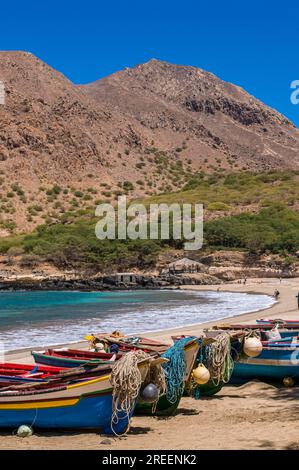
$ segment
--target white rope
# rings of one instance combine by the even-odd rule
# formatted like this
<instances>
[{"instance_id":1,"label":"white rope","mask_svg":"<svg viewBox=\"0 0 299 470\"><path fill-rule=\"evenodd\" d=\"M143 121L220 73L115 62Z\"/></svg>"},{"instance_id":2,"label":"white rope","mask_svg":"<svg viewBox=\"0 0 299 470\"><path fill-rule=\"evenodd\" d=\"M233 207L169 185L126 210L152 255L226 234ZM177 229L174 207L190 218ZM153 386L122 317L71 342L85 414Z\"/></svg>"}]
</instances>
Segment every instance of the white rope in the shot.
<instances>
[{"instance_id":1,"label":"white rope","mask_svg":"<svg viewBox=\"0 0 299 470\"><path fill-rule=\"evenodd\" d=\"M230 353L231 351L231 341L230 336L227 332L223 332L216 336L215 341L210 344L206 347L206 356L207 366L209 370L212 379L215 386L218 386L222 382L227 383L230 379L234 364L233 360Z\"/></svg>"},{"instance_id":2,"label":"white rope","mask_svg":"<svg viewBox=\"0 0 299 470\"><path fill-rule=\"evenodd\" d=\"M113 388L112 401L112 407L111 428L116 435L115 427L121 419L125 419L129 420L134 409L137 400L139 396L142 384L154 383L157 387L159 391L159 396L166 392L166 385L164 372L160 364L153 366L149 362L142 367L147 367L144 381L138 365L140 361L151 358L150 355L141 350L127 352L122 358L115 363L111 372L110 381Z\"/></svg>"}]
</instances>

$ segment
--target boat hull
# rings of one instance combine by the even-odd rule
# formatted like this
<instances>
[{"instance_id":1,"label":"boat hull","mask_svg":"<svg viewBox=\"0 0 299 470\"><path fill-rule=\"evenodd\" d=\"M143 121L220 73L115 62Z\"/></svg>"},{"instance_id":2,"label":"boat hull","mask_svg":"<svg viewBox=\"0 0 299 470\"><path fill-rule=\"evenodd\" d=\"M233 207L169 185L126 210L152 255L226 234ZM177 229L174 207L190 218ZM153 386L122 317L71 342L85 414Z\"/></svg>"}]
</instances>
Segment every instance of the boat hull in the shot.
<instances>
[{"instance_id":1,"label":"boat hull","mask_svg":"<svg viewBox=\"0 0 299 470\"><path fill-rule=\"evenodd\" d=\"M299 328L299 321L297 320L293 320L275 319L258 319L257 318L256 323L264 325L274 325L278 323L285 325L296 326Z\"/></svg>"},{"instance_id":2,"label":"boat hull","mask_svg":"<svg viewBox=\"0 0 299 470\"><path fill-rule=\"evenodd\" d=\"M211 380L207 383L199 386L200 394L200 396L204 396L203 397L207 396L212 396L218 393L222 388L224 384L222 381L217 385L214 384L212 380Z\"/></svg>"},{"instance_id":3,"label":"boat hull","mask_svg":"<svg viewBox=\"0 0 299 470\"><path fill-rule=\"evenodd\" d=\"M282 379L286 377L290 377L299 378L299 347L288 347L276 345L276 346L264 348L260 356L253 358L242 358L237 362L235 364L232 376L232 382L236 379L250 380L257 378Z\"/></svg>"},{"instance_id":4,"label":"boat hull","mask_svg":"<svg viewBox=\"0 0 299 470\"><path fill-rule=\"evenodd\" d=\"M20 407L16 409L0 409L0 428L16 428L23 424L30 426L36 429L61 429L59 430L67 429L71 430L80 429L95 429L106 434L112 434L111 424L110 424L112 408L112 398L111 393L96 395L92 397L83 397L77 403L58 401L55 404L47 403L41 408L30 408L28 409ZM125 432L130 422L123 415L122 418L115 427L114 430L119 434Z\"/></svg>"},{"instance_id":5,"label":"boat hull","mask_svg":"<svg viewBox=\"0 0 299 470\"><path fill-rule=\"evenodd\" d=\"M81 366L89 363L97 365L106 364L111 364L112 362L107 360L99 359L93 359L91 360L87 358L77 359L70 358L61 356L52 356L45 354L34 352L31 353L36 363L49 366L53 366L61 368L73 368Z\"/></svg>"},{"instance_id":6,"label":"boat hull","mask_svg":"<svg viewBox=\"0 0 299 470\"><path fill-rule=\"evenodd\" d=\"M288 330L278 330L280 334L281 338L294 337L295 337L299 336L299 330L297 329L293 330L292 329Z\"/></svg>"},{"instance_id":7,"label":"boat hull","mask_svg":"<svg viewBox=\"0 0 299 470\"><path fill-rule=\"evenodd\" d=\"M29 378L17 376L10 376L0 375L0 388L2 387L6 387L10 385L13 385L25 383L31 384L29 383L43 382L44 380L45 379L35 378Z\"/></svg>"},{"instance_id":8,"label":"boat hull","mask_svg":"<svg viewBox=\"0 0 299 470\"><path fill-rule=\"evenodd\" d=\"M32 354L36 363L46 365L58 367L62 367L71 368L80 366L86 364L86 360L75 360L67 358L53 356L49 356L32 352Z\"/></svg>"},{"instance_id":9,"label":"boat hull","mask_svg":"<svg viewBox=\"0 0 299 470\"><path fill-rule=\"evenodd\" d=\"M24 364L8 363L0 363L0 387L6 387L10 385L14 385L22 383L29 383L43 382L47 378L55 374L58 374L66 369L62 368L41 366Z\"/></svg>"},{"instance_id":10,"label":"boat hull","mask_svg":"<svg viewBox=\"0 0 299 470\"><path fill-rule=\"evenodd\" d=\"M170 402L164 394L159 400L154 411L152 404L146 403L139 400L136 406L135 414L140 415L146 415L169 416L174 414L179 405L182 395L178 397L174 403ZM198 340L194 340L185 346L185 357L186 365L185 378L184 376L185 383L188 381L200 347Z\"/></svg>"},{"instance_id":11,"label":"boat hull","mask_svg":"<svg viewBox=\"0 0 299 470\"><path fill-rule=\"evenodd\" d=\"M103 377L64 387L60 389L41 393L25 393L21 395L13 394L0 394L0 428L15 428L23 424L33 427L35 429L74 429L96 429L105 434L113 434L113 430L118 434L125 432L129 424L129 419L120 413L118 422L112 429L111 425L112 405L112 389L109 380L109 376Z\"/></svg>"},{"instance_id":12,"label":"boat hull","mask_svg":"<svg viewBox=\"0 0 299 470\"><path fill-rule=\"evenodd\" d=\"M135 414L138 415L145 415L166 416L170 416L175 413L179 405L181 398L181 396L177 399L175 403L173 403L169 402L165 394L159 400L157 404L156 408L153 413L152 406L153 405L140 401L139 401L136 407Z\"/></svg>"}]
</instances>

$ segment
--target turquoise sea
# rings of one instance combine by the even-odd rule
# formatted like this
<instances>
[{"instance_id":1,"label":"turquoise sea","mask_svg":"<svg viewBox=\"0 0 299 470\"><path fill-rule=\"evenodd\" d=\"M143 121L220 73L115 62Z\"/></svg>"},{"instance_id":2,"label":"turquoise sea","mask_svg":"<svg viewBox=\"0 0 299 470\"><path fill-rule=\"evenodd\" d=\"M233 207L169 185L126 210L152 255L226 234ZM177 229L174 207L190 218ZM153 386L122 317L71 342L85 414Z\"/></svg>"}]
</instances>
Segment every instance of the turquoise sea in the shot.
<instances>
[{"instance_id":1,"label":"turquoise sea","mask_svg":"<svg viewBox=\"0 0 299 470\"><path fill-rule=\"evenodd\" d=\"M102 331L110 331L118 329L126 333L144 332L189 325L236 315L268 307L273 303L273 299L266 295L220 292L203 292L172 290L138 290L136 291L99 292L57 291L36 291L0 292L0 346L6 350L18 349L77 341L83 338L87 334Z\"/></svg>"}]
</instances>

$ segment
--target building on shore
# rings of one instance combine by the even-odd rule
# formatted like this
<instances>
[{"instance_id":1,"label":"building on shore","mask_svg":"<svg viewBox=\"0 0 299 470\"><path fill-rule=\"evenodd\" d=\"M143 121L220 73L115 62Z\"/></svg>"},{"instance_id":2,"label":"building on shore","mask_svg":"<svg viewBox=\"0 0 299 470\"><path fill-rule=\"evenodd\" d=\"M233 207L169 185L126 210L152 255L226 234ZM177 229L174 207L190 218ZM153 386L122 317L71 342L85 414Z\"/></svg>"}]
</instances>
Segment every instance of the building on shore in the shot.
<instances>
[{"instance_id":1,"label":"building on shore","mask_svg":"<svg viewBox=\"0 0 299 470\"><path fill-rule=\"evenodd\" d=\"M116 273L108 277L112 280L113 280L115 285L136 285L138 280L139 280L140 275L139 277L136 273L126 272L119 272L121 273Z\"/></svg>"},{"instance_id":2,"label":"building on shore","mask_svg":"<svg viewBox=\"0 0 299 470\"><path fill-rule=\"evenodd\" d=\"M188 259L190 258L183 258L178 260L174 261L166 266L162 271L161 274L174 274L195 273L206 273L209 269L203 264L194 260Z\"/></svg>"}]
</instances>

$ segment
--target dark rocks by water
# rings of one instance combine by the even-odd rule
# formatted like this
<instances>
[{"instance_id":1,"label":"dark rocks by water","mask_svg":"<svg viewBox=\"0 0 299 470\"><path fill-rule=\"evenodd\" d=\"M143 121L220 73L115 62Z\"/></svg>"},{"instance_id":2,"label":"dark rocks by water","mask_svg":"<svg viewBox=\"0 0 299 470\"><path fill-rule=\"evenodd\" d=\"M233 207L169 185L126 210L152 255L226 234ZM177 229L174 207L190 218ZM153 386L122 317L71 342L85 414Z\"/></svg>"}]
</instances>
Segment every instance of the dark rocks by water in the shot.
<instances>
[{"instance_id":1,"label":"dark rocks by water","mask_svg":"<svg viewBox=\"0 0 299 470\"><path fill-rule=\"evenodd\" d=\"M212 284L219 284L220 280L213 276L201 276L197 278L192 276L184 275L167 275L163 276L143 275L137 275L131 276L131 279L125 281L117 275L106 275L94 278L86 278L66 279L61 277L40 279L29 278L2 280L0 283L0 290L61 290L73 290L88 291L99 290L103 291L135 289L151 289L155 288L159 289L164 288L178 287L181 285L192 285L201 284L205 285Z\"/></svg>"}]
</instances>

